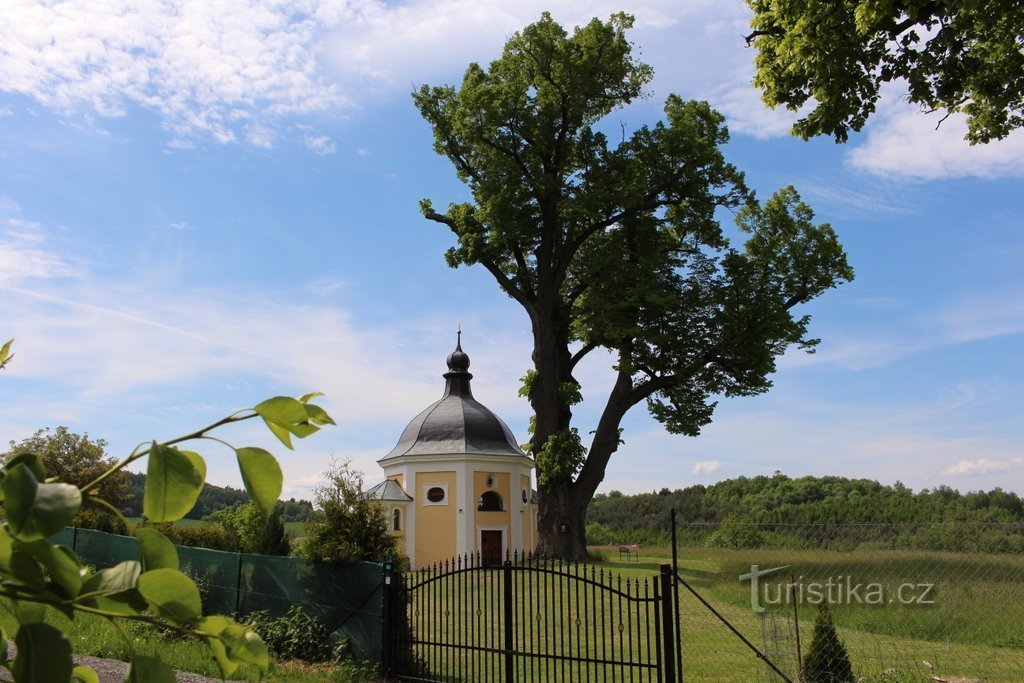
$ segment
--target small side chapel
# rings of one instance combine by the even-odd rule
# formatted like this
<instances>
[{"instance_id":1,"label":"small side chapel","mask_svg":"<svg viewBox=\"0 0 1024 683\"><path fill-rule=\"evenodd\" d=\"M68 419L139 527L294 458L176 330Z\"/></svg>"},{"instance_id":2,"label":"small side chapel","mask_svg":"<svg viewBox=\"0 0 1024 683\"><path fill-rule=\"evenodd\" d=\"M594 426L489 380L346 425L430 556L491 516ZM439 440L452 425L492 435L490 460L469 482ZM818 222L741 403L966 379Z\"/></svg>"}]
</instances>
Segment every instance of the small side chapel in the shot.
<instances>
[{"instance_id":1,"label":"small side chapel","mask_svg":"<svg viewBox=\"0 0 1024 683\"><path fill-rule=\"evenodd\" d=\"M462 350L460 329L455 350L448 357L443 396L409 422L393 450L378 461L387 479L366 491L367 497L378 500L386 509L394 536L414 569L468 554L479 554L483 564L499 564L507 553L535 550L537 540L537 504L532 482L533 461L520 447L506 423L472 396L469 356Z\"/></svg>"}]
</instances>

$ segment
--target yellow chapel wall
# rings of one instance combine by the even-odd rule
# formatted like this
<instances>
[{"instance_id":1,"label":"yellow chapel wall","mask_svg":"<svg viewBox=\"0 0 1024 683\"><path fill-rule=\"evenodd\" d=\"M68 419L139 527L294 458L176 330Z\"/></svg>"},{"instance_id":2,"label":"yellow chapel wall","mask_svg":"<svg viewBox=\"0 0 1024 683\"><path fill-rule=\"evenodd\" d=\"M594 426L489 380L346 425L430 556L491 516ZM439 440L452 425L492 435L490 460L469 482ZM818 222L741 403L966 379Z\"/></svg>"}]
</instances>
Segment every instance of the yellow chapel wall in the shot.
<instances>
[{"instance_id":1,"label":"yellow chapel wall","mask_svg":"<svg viewBox=\"0 0 1024 683\"><path fill-rule=\"evenodd\" d=\"M454 558L457 552L456 547L458 496L456 484L456 473L453 471L416 473L412 476L415 493L409 492L415 499L415 566L421 567ZM427 497L427 491L434 486L448 489L444 500L441 504L431 504Z\"/></svg>"}]
</instances>

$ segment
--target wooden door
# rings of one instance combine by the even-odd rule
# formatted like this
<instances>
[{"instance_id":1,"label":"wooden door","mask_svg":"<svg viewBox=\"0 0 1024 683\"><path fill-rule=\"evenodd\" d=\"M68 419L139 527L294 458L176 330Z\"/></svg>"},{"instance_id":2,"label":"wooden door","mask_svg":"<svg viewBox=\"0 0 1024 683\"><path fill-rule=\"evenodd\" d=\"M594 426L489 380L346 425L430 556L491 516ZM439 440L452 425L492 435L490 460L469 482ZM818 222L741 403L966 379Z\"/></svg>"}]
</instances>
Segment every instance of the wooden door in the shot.
<instances>
[{"instance_id":1,"label":"wooden door","mask_svg":"<svg viewBox=\"0 0 1024 683\"><path fill-rule=\"evenodd\" d=\"M502 564L502 536L503 532L500 530L480 530L480 552L482 565L487 566L495 566Z\"/></svg>"}]
</instances>

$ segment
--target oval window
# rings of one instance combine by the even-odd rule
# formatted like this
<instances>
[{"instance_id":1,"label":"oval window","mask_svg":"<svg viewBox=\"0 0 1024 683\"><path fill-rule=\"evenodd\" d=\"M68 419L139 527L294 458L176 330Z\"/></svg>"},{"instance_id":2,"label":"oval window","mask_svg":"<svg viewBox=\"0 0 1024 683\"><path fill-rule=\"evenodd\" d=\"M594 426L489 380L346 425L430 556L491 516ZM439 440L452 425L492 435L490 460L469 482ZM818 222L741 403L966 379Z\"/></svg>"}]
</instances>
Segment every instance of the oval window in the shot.
<instances>
[{"instance_id":1,"label":"oval window","mask_svg":"<svg viewBox=\"0 0 1024 683\"><path fill-rule=\"evenodd\" d=\"M441 487L434 486L427 490L427 500L433 503L437 503L443 501L445 497L445 490Z\"/></svg>"}]
</instances>

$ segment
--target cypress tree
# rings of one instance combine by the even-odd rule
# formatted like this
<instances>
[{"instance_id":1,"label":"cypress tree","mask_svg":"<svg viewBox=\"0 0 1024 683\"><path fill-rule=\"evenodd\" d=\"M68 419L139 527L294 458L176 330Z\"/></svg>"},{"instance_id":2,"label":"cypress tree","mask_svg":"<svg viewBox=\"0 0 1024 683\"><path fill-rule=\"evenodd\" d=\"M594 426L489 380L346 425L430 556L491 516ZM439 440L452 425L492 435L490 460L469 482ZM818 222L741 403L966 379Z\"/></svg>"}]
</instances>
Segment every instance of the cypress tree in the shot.
<instances>
[{"instance_id":1,"label":"cypress tree","mask_svg":"<svg viewBox=\"0 0 1024 683\"><path fill-rule=\"evenodd\" d=\"M824 602L819 604L809 651L804 659L804 678L807 683L853 683L854 679L849 655L844 644L839 637L832 620L831 612Z\"/></svg>"}]
</instances>

